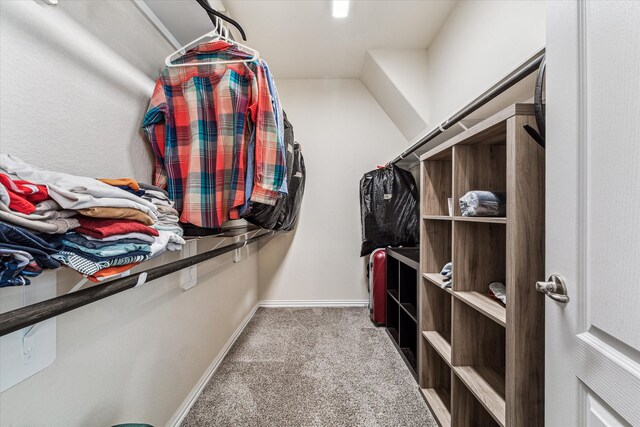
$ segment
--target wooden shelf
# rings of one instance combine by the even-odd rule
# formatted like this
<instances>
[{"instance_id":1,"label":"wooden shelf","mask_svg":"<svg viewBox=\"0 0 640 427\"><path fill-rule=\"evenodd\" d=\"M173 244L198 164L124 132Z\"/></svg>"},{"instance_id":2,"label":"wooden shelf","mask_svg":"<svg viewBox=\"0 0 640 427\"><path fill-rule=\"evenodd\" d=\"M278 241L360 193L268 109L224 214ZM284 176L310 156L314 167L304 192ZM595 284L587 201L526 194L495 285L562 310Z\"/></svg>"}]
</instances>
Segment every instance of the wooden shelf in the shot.
<instances>
[{"instance_id":1,"label":"wooden shelf","mask_svg":"<svg viewBox=\"0 0 640 427\"><path fill-rule=\"evenodd\" d=\"M453 368L454 372L467 387L500 426L505 427L505 378L490 367L476 367L461 366Z\"/></svg>"},{"instance_id":2,"label":"wooden shelf","mask_svg":"<svg viewBox=\"0 0 640 427\"><path fill-rule=\"evenodd\" d=\"M421 389L422 394L434 417L441 427L447 427L451 426L451 413L449 409L451 400L449 391L445 389L434 389L428 388L426 389Z\"/></svg>"},{"instance_id":3,"label":"wooden shelf","mask_svg":"<svg viewBox=\"0 0 640 427\"><path fill-rule=\"evenodd\" d=\"M416 307L412 304L408 303L400 303L401 308L406 312L413 321L417 323L417 311Z\"/></svg>"},{"instance_id":4,"label":"wooden shelf","mask_svg":"<svg viewBox=\"0 0 640 427\"><path fill-rule=\"evenodd\" d=\"M445 277L439 273L423 273L423 277L430 282L443 290L447 292L452 293L451 288L449 287L445 287L445 283L444 281Z\"/></svg>"},{"instance_id":5,"label":"wooden shelf","mask_svg":"<svg viewBox=\"0 0 640 427\"><path fill-rule=\"evenodd\" d=\"M471 307L477 310L489 318L502 326L506 326L506 308L498 302L479 292L473 291L454 291L452 293L455 297L464 302Z\"/></svg>"},{"instance_id":6,"label":"wooden shelf","mask_svg":"<svg viewBox=\"0 0 640 427\"><path fill-rule=\"evenodd\" d=\"M486 223L503 224L507 224L507 218L503 217L474 217L456 216L434 215L422 215L424 220L452 221L471 222Z\"/></svg>"},{"instance_id":7,"label":"wooden shelf","mask_svg":"<svg viewBox=\"0 0 640 427\"><path fill-rule=\"evenodd\" d=\"M423 215L422 218L426 220L435 220L450 221L454 220L452 216L444 215Z\"/></svg>"},{"instance_id":8,"label":"wooden shelf","mask_svg":"<svg viewBox=\"0 0 640 427\"><path fill-rule=\"evenodd\" d=\"M503 217L475 217L455 216L453 221L470 222L486 223L501 224L507 224L507 218Z\"/></svg>"},{"instance_id":9,"label":"wooden shelf","mask_svg":"<svg viewBox=\"0 0 640 427\"><path fill-rule=\"evenodd\" d=\"M530 355L543 353L544 343L544 299L531 285L544 276L544 244L545 152L524 130L525 125L536 127L533 105L514 104L437 146L420 157L420 270L418 336L422 332L418 365L420 386L434 415L442 407L440 390L446 390L450 397L447 401L446 424L465 426L544 425L544 358ZM505 191L507 215L500 217L463 217L457 202L450 217L448 199L457 201L471 190ZM488 295L488 283L502 281L510 291L506 306ZM453 262L453 288L445 288L444 277L438 273L447 262Z\"/></svg>"},{"instance_id":10,"label":"wooden shelf","mask_svg":"<svg viewBox=\"0 0 640 427\"><path fill-rule=\"evenodd\" d=\"M422 333L424 337L438 353L444 360L451 367L451 345L439 332L435 331L423 331Z\"/></svg>"}]
</instances>

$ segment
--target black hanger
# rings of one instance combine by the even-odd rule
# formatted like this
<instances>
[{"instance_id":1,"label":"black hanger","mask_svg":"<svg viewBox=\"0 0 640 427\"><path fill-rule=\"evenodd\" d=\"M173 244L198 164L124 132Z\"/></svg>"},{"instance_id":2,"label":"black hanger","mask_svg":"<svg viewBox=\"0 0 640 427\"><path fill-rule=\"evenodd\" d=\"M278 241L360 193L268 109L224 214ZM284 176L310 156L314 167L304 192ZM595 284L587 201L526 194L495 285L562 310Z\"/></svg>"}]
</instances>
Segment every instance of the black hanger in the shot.
<instances>
[{"instance_id":1,"label":"black hanger","mask_svg":"<svg viewBox=\"0 0 640 427\"><path fill-rule=\"evenodd\" d=\"M206 0L196 0L200 5L202 7L206 10L214 26L216 25L216 21L215 16L229 23L235 27L239 31L241 35L243 40L246 41L246 35L242 27L234 20L230 18L210 7Z\"/></svg>"}]
</instances>

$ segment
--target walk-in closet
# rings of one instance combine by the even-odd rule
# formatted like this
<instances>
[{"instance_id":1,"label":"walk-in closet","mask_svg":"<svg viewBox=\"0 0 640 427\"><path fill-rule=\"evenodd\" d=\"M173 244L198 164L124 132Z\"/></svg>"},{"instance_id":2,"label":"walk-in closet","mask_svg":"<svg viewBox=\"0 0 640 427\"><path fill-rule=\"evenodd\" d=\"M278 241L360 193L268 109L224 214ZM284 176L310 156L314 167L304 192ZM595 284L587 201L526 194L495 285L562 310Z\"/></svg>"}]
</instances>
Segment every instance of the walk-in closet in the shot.
<instances>
[{"instance_id":1,"label":"walk-in closet","mask_svg":"<svg viewBox=\"0 0 640 427\"><path fill-rule=\"evenodd\" d=\"M0 0L0 427L490 427L640 426L640 289L635 282L640 270L640 235L635 206L640 195L640 0Z\"/></svg>"}]
</instances>

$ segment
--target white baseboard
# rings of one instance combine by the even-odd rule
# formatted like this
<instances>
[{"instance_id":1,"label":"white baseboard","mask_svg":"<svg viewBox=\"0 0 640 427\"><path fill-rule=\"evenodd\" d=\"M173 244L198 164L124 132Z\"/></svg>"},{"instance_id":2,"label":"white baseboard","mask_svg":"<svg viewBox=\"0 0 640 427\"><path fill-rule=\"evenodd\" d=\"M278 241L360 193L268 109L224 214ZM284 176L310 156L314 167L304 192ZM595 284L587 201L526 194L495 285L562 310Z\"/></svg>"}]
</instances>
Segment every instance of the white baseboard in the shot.
<instances>
[{"instance_id":1,"label":"white baseboard","mask_svg":"<svg viewBox=\"0 0 640 427\"><path fill-rule=\"evenodd\" d=\"M191 409L209 381L218 368L228 352L254 315L260 304L256 304L243 320L213 361L196 384L185 400L172 417L167 424L167 426L176 427L180 425Z\"/></svg>"},{"instance_id":2,"label":"white baseboard","mask_svg":"<svg viewBox=\"0 0 640 427\"><path fill-rule=\"evenodd\" d=\"M359 307L368 306L369 300L363 300L263 300L259 301L258 306L263 307L355 307Z\"/></svg>"}]
</instances>

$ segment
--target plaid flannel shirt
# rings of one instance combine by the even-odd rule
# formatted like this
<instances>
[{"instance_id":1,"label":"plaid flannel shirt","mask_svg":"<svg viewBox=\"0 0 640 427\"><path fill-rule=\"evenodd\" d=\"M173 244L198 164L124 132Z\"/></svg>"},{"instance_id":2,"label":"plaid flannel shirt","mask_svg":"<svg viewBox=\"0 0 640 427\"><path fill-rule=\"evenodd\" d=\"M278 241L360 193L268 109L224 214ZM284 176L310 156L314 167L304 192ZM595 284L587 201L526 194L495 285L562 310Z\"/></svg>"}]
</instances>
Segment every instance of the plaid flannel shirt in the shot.
<instances>
[{"instance_id":1,"label":"plaid flannel shirt","mask_svg":"<svg viewBox=\"0 0 640 427\"><path fill-rule=\"evenodd\" d=\"M158 80L147 112L143 121L143 128L152 146L156 158L154 184L167 189L181 215L181 221L208 228L220 227L245 201L245 182L247 162L247 148L250 135L247 119L254 123L255 145L254 184L250 200L255 202L274 205L286 174L285 158L279 145L276 120L266 75L259 63L244 63L166 68ZM247 58L247 54L224 41L203 44L188 52L176 62L193 63L223 59Z\"/></svg>"}]
</instances>

